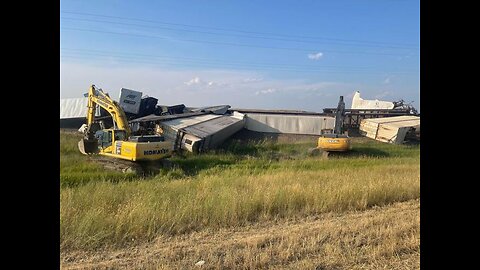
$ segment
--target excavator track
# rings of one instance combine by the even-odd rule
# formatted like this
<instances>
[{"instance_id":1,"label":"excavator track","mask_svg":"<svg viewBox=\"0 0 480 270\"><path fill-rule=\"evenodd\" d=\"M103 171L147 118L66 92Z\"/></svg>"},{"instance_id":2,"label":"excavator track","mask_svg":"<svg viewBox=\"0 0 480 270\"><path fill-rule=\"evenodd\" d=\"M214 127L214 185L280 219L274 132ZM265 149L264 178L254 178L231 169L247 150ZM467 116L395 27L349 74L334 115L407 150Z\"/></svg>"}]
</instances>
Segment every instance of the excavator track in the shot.
<instances>
[{"instance_id":1,"label":"excavator track","mask_svg":"<svg viewBox=\"0 0 480 270\"><path fill-rule=\"evenodd\" d=\"M125 173L131 173L140 174L140 175L145 173L141 165L130 161L118 159L111 158L97 155L94 155L89 157L90 160L100 165L106 169L109 170L113 170Z\"/></svg>"},{"instance_id":2,"label":"excavator track","mask_svg":"<svg viewBox=\"0 0 480 270\"><path fill-rule=\"evenodd\" d=\"M317 147L318 148L310 148L307 150L307 154L310 156L320 156L325 159L328 159L330 155L331 152L323 150Z\"/></svg>"},{"instance_id":3,"label":"excavator track","mask_svg":"<svg viewBox=\"0 0 480 270\"><path fill-rule=\"evenodd\" d=\"M144 176L154 174L159 172L163 168L171 168L172 164L170 160L165 159L153 161L137 162L113 158L97 155L88 156L90 160L100 165L104 168L108 170L113 170L125 173L133 173Z\"/></svg>"}]
</instances>

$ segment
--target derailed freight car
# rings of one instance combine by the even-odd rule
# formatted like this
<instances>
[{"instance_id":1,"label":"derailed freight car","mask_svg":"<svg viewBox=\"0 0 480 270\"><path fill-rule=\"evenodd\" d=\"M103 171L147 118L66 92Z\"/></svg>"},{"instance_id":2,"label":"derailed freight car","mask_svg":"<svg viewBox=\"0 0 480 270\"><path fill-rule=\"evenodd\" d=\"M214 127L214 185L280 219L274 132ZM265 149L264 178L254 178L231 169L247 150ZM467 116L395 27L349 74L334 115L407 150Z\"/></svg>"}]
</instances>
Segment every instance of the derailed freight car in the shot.
<instances>
[{"instance_id":1,"label":"derailed freight car","mask_svg":"<svg viewBox=\"0 0 480 270\"><path fill-rule=\"evenodd\" d=\"M196 153L203 152L207 150L215 148L221 144L232 135L244 128L245 124L245 115L236 112L231 115L225 115L209 120L182 128L178 130L176 141L175 149L184 149Z\"/></svg>"}]
</instances>

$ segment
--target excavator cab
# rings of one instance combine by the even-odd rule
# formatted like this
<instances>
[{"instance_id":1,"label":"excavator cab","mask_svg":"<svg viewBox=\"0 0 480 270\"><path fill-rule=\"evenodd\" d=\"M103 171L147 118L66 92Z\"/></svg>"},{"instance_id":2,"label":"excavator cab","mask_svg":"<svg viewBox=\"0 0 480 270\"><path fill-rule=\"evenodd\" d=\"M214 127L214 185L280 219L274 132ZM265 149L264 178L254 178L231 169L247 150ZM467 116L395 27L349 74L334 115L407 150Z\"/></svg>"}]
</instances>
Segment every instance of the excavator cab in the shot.
<instances>
[{"instance_id":1,"label":"excavator cab","mask_svg":"<svg viewBox=\"0 0 480 270\"><path fill-rule=\"evenodd\" d=\"M127 140L127 135L125 130L111 129L106 129L104 130L99 130L95 132L93 139L87 139L85 138L79 141L79 147L80 151L84 154L91 154L96 153L103 152L109 147L113 145L117 141L123 141Z\"/></svg>"},{"instance_id":2,"label":"excavator cab","mask_svg":"<svg viewBox=\"0 0 480 270\"><path fill-rule=\"evenodd\" d=\"M113 131L111 130L102 130L96 132L95 136L97 139L99 143L99 147L102 149L104 149L112 145L112 140L113 136L112 135Z\"/></svg>"},{"instance_id":3,"label":"excavator cab","mask_svg":"<svg viewBox=\"0 0 480 270\"><path fill-rule=\"evenodd\" d=\"M127 135L125 130L120 130L116 129L116 130L112 129L108 129L106 130L100 130L95 133L95 138L98 140L99 146L102 150L106 149L108 147L112 146L113 143L114 145L116 141L123 141L127 140Z\"/></svg>"}]
</instances>

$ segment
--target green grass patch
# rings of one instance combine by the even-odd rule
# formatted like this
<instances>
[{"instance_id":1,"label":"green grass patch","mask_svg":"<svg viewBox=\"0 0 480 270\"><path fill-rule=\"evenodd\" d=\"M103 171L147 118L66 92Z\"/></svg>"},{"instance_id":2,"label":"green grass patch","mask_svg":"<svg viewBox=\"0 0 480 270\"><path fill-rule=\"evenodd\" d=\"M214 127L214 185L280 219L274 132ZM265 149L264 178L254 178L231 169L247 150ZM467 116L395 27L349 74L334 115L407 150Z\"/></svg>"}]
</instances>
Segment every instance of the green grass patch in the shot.
<instances>
[{"instance_id":1,"label":"green grass patch","mask_svg":"<svg viewBox=\"0 0 480 270\"><path fill-rule=\"evenodd\" d=\"M390 145L362 138L353 140L353 150L346 155L325 160L318 157L311 157L306 154L308 149L315 146L315 142L301 142L289 144L277 144L268 142L248 143L231 140L220 149L200 155L187 154L174 156L170 160L175 164L173 169L162 169L158 174L143 178L105 170L77 152L75 135L61 133L60 208L60 237L62 249L93 249L107 245L114 246L127 245L133 241L149 241L162 234L179 234L201 229L239 226L258 221L298 217L331 211L360 210L373 206L419 198L419 160L420 146Z\"/></svg>"}]
</instances>

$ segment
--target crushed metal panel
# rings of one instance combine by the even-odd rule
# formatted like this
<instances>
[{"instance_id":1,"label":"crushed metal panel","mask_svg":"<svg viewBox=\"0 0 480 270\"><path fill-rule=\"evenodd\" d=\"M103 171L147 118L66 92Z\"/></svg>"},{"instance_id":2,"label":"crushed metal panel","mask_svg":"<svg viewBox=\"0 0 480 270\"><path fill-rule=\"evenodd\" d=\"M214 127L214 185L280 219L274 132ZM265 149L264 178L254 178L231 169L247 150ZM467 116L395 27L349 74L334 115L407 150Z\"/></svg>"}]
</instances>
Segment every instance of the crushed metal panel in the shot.
<instances>
[{"instance_id":1,"label":"crushed metal panel","mask_svg":"<svg viewBox=\"0 0 480 270\"><path fill-rule=\"evenodd\" d=\"M313 112L309 111L297 110L288 110L260 109L251 109L237 108L233 108L230 110L246 114L252 113L271 114L293 115L326 115L325 113Z\"/></svg>"},{"instance_id":2,"label":"crushed metal panel","mask_svg":"<svg viewBox=\"0 0 480 270\"><path fill-rule=\"evenodd\" d=\"M141 102L142 96L142 92L124 88L121 88L120 92L119 103L119 104L126 113L138 114L140 109Z\"/></svg>"},{"instance_id":3,"label":"crushed metal panel","mask_svg":"<svg viewBox=\"0 0 480 270\"><path fill-rule=\"evenodd\" d=\"M376 140L389 143L400 144L404 142L407 132L412 128L419 132L420 128L420 117L416 116L400 116L396 117L379 118L371 119L365 119L361 121L360 128L360 133L365 136Z\"/></svg>"},{"instance_id":4,"label":"crushed metal panel","mask_svg":"<svg viewBox=\"0 0 480 270\"><path fill-rule=\"evenodd\" d=\"M420 126L420 119L415 119L413 120L408 120L395 122L391 122L381 123L381 125L385 125L399 127L411 127Z\"/></svg>"},{"instance_id":5,"label":"crushed metal panel","mask_svg":"<svg viewBox=\"0 0 480 270\"><path fill-rule=\"evenodd\" d=\"M221 117L220 115L208 114L207 115L203 115L190 117L186 118L179 118L167 121L162 122L161 124L170 126L173 128L178 130L178 129L196 124L202 122L216 118Z\"/></svg>"},{"instance_id":6,"label":"crushed metal panel","mask_svg":"<svg viewBox=\"0 0 480 270\"><path fill-rule=\"evenodd\" d=\"M403 143L404 140L407 133L410 128L411 127L400 127L385 125L380 125L378 131L376 140L395 144L399 144Z\"/></svg>"},{"instance_id":7,"label":"crushed metal panel","mask_svg":"<svg viewBox=\"0 0 480 270\"><path fill-rule=\"evenodd\" d=\"M361 134L365 136L373 139L377 139L378 132L381 125L399 123L397 124L406 126L410 125L420 125L420 117L416 116L398 116L394 117L372 118L363 119L360 124L359 130Z\"/></svg>"},{"instance_id":8,"label":"crushed metal panel","mask_svg":"<svg viewBox=\"0 0 480 270\"><path fill-rule=\"evenodd\" d=\"M183 128L181 130L185 135L194 138L195 144L191 148L199 152L214 148L218 146L231 136L242 129L246 123L243 114L237 113L232 116L222 116L207 121ZM184 147L185 139L182 142L182 148Z\"/></svg>"},{"instance_id":9,"label":"crushed metal panel","mask_svg":"<svg viewBox=\"0 0 480 270\"><path fill-rule=\"evenodd\" d=\"M177 131L182 128L183 128L203 122L216 118L221 117L220 115L208 114L204 115L202 115L189 117L185 118L179 118L162 122L159 122L157 125L161 128L163 132L162 135L163 135L168 139L174 140L175 139L177 135Z\"/></svg>"},{"instance_id":10,"label":"crushed metal panel","mask_svg":"<svg viewBox=\"0 0 480 270\"><path fill-rule=\"evenodd\" d=\"M181 142L180 143L180 148L189 151L189 152L198 153L198 148L200 145L202 141L202 139L190 134L185 134L183 137Z\"/></svg>"},{"instance_id":11,"label":"crushed metal panel","mask_svg":"<svg viewBox=\"0 0 480 270\"><path fill-rule=\"evenodd\" d=\"M404 142L407 132L412 128L419 131L420 125L420 119L415 120L405 121L386 123L380 124L377 137L378 140L396 144L400 144Z\"/></svg>"},{"instance_id":12,"label":"crushed metal panel","mask_svg":"<svg viewBox=\"0 0 480 270\"><path fill-rule=\"evenodd\" d=\"M411 116L405 115L403 116L384 117L378 118L367 118L362 120L362 122L365 121L372 123L387 123L404 121L417 120L418 120L421 118L417 116Z\"/></svg>"},{"instance_id":13,"label":"crushed metal panel","mask_svg":"<svg viewBox=\"0 0 480 270\"><path fill-rule=\"evenodd\" d=\"M206 112L188 112L188 113L169 115L158 115L160 116L154 115L150 115L139 118L134 119L128 122L131 122L129 123L142 122L153 122L166 121L174 119L191 117L193 116L204 115L209 114Z\"/></svg>"},{"instance_id":14,"label":"crushed metal panel","mask_svg":"<svg viewBox=\"0 0 480 270\"><path fill-rule=\"evenodd\" d=\"M388 101L370 100L366 100L361 98L360 96L360 92L356 91L353 97L351 109L393 109L396 105L392 102Z\"/></svg>"},{"instance_id":15,"label":"crushed metal panel","mask_svg":"<svg viewBox=\"0 0 480 270\"><path fill-rule=\"evenodd\" d=\"M330 116L314 115L296 115L274 114L252 113L248 113L246 121L246 129L259 132L278 133L299 134L320 135L324 129L333 129L335 120L335 118Z\"/></svg>"},{"instance_id":16,"label":"crushed metal panel","mask_svg":"<svg viewBox=\"0 0 480 270\"><path fill-rule=\"evenodd\" d=\"M231 106L229 105L216 105L218 106L214 106L204 107L192 109L193 112L199 112L197 111L204 112L209 112L215 114L224 115L228 110Z\"/></svg>"},{"instance_id":17,"label":"crushed metal panel","mask_svg":"<svg viewBox=\"0 0 480 270\"><path fill-rule=\"evenodd\" d=\"M218 118L207 121L194 125L186 127L183 129L186 133L194 135L201 138L204 138L215 133L216 132L242 120L228 116L224 116Z\"/></svg>"},{"instance_id":18,"label":"crushed metal panel","mask_svg":"<svg viewBox=\"0 0 480 270\"><path fill-rule=\"evenodd\" d=\"M88 98L78 98L60 99L60 119L84 118L86 118L88 109ZM98 105L96 111L95 116L100 116L100 108Z\"/></svg>"}]
</instances>

